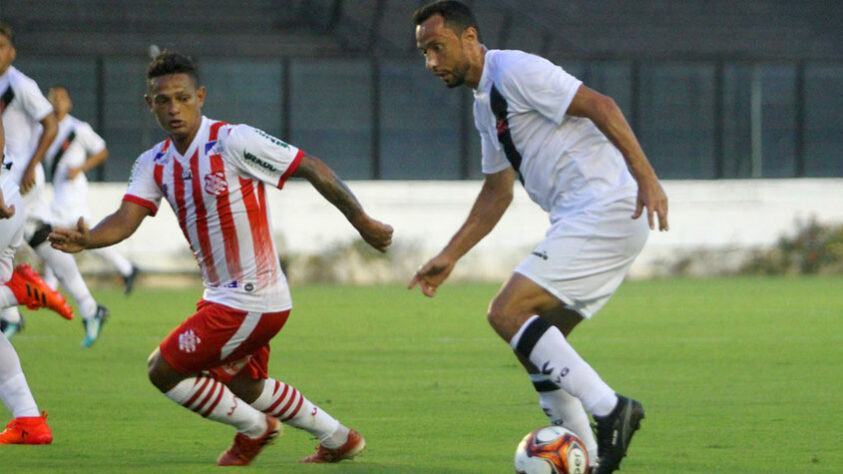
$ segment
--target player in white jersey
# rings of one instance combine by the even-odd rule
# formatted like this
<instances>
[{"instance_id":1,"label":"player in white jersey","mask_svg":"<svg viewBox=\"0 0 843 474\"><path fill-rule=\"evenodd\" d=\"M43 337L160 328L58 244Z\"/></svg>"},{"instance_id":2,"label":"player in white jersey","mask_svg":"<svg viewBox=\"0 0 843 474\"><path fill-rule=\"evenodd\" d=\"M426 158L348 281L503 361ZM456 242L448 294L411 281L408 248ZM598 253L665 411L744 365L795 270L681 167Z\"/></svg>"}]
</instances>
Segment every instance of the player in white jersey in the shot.
<instances>
[{"instance_id":1,"label":"player in white jersey","mask_svg":"<svg viewBox=\"0 0 843 474\"><path fill-rule=\"evenodd\" d=\"M74 227L81 216L90 225L91 215L87 202L88 182L85 173L105 162L108 156L108 152L105 142L93 129L89 124L69 114L73 106L72 101L66 88L62 86L52 86L48 92L47 97L52 106L58 125L57 135L48 149L44 161L48 177L53 185L53 199L50 206L54 225L64 227ZM94 249L94 254L111 264L119 273L124 283L124 293L129 295L140 270L113 247ZM56 288L58 283L48 266L43 277L51 287Z\"/></svg>"},{"instance_id":2,"label":"player in white jersey","mask_svg":"<svg viewBox=\"0 0 843 474\"><path fill-rule=\"evenodd\" d=\"M129 237L145 217L156 214L162 198L170 204L202 270L205 291L195 313L167 336L149 358L149 379L170 399L210 419L237 427L234 444L218 458L218 465L246 465L279 433L280 421L312 433L320 442L316 452L303 462L335 462L353 457L365 447L364 439L319 408L291 386L267 376L269 341L286 322L292 305L286 279L280 267L273 244L264 186L282 187L290 176L305 178L350 221L368 244L383 252L391 242L392 228L369 217L349 189L325 164L293 146L248 125L231 125L203 117L201 111L205 96L205 87L199 87L195 67L189 58L164 51L149 64L146 101L169 138L141 155L134 166L126 194L120 208L89 231L82 220L75 230L57 229L49 236L55 247L69 252L110 245Z\"/></svg>"},{"instance_id":3,"label":"player in white jersey","mask_svg":"<svg viewBox=\"0 0 843 474\"><path fill-rule=\"evenodd\" d=\"M592 317L618 288L631 264L643 246L656 215L660 230L667 230L667 198L638 142L614 101L594 91L547 60L521 51L487 49L480 41L476 20L468 7L457 1L442 1L422 7L414 14L417 46L425 56L426 66L450 87L465 85L474 89L474 120L481 137L484 185L466 221L440 253L418 269L409 286L419 285L424 294L432 297L459 260L496 225L510 203L515 177L521 181L530 197L549 213L550 227L545 238L518 267L490 305L487 319L502 338L508 341L529 373L540 398L540 404L552 423L571 428L585 442L591 459L597 460L596 473L616 471L644 414L641 403L616 394L567 342L566 337L581 320ZM597 425L596 441L584 409L591 413ZM646 207L647 220L639 219Z\"/></svg>"},{"instance_id":4,"label":"player in white jersey","mask_svg":"<svg viewBox=\"0 0 843 474\"><path fill-rule=\"evenodd\" d=\"M62 285L75 299L80 310L85 328L85 337L82 342L82 347L89 347L98 339L102 325L108 316L108 309L98 304L92 296L80 273L73 257L53 249L46 240L51 228L51 218L48 204L44 195L44 172L41 163L49 146L56 134L56 120L50 104L43 95L35 82L11 65L16 56L13 30L7 25L0 22L0 112L6 134L7 161L11 166L12 177L19 186L24 198L27 219L24 232L24 240L56 275ZM9 338L22 327L22 319L17 307L2 310L3 331Z\"/></svg>"},{"instance_id":5,"label":"player in white jersey","mask_svg":"<svg viewBox=\"0 0 843 474\"><path fill-rule=\"evenodd\" d=\"M6 167L0 167L0 308L12 307L23 304L32 309L47 307L54 310L67 319L72 319L72 310L61 296L45 284L35 272L25 264L13 269L13 260L16 247L22 244L25 218L24 204L17 184ZM0 444L48 444L52 442L51 430L46 423L46 412L40 413L24 376L17 353L4 334L0 336L0 399L14 418L0 434ZM2 122L0 120L0 155L4 155L4 136Z\"/></svg>"}]
</instances>

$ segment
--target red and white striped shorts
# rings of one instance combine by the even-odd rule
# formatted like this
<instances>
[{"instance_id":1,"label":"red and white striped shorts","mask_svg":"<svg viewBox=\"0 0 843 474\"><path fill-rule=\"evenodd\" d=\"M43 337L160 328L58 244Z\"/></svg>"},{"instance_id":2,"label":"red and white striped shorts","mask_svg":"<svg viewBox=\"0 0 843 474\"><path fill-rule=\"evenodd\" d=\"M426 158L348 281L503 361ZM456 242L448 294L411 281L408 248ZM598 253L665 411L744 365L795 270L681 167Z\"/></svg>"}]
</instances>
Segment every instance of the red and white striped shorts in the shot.
<instances>
[{"instance_id":1,"label":"red and white striped shorts","mask_svg":"<svg viewBox=\"0 0 843 474\"><path fill-rule=\"evenodd\" d=\"M161 355L174 369L185 375L208 371L220 381L226 382L243 371L254 379L267 378L267 368L270 350L269 342L281 329L287 321L290 311L269 313L247 312L201 299L197 304L197 312L188 318L169 334L159 346Z\"/></svg>"}]
</instances>

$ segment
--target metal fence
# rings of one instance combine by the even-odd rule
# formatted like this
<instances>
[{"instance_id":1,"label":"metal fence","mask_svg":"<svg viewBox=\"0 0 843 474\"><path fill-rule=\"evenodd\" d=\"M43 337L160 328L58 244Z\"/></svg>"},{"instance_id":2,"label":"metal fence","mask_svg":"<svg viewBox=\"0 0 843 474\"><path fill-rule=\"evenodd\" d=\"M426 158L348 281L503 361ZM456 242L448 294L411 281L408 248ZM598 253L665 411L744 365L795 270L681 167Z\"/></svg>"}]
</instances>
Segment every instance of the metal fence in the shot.
<instances>
[{"instance_id":1,"label":"metal fence","mask_svg":"<svg viewBox=\"0 0 843 474\"><path fill-rule=\"evenodd\" d=\"M613 97L623 109L649 157L662 177L703 179L843 176L843 64L834 62L713 60L588 60L563 58L557 62L590 86ZM215 119L253 124L325 160L346 179L469 179L479 177L479 144L471 113L472 98L469 89L449 90L424 69L422 58L359 57L345 58L199 58L201 80L208 90L205 114ZM109 56L83 57L28 56L17 59L16 66L36 80L44 90L57 82L68 87L75 105L73 115L90 122L106 140L112 157L92 178L111 181L124 181L136 156L164 138L143 102L146 58Z\"/></svg>"}]
</instances>

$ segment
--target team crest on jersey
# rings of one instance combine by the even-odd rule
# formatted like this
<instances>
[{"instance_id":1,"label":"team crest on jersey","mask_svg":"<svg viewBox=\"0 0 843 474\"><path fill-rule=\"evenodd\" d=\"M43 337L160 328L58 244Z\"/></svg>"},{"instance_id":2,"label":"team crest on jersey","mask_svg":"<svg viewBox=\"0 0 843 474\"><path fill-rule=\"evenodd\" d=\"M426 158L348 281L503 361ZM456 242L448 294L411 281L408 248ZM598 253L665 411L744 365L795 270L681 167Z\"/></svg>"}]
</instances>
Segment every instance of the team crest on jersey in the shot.
<instances>
[{"instance_id":1,"label":"team crest on jersey","mask_svg":"<svg viewBox=\"0 0 843 474\"><path fill-rule=\"evenodd\" d=\"M204 188L206 193L219 196L227 192L227 181L226 183L224 172L219 171L205 175L204 180Z\"/></svg>"},{"instance_id":2,"label":"team crest on jersey","mask_svg":"<svg viewBox=\"0 0 843 474\"><path fill-rule=\"evenodd\" d=\"M195 335L194 331L191 329L179 335L179 350L188 353L192 353L196 351L197 345L201 343L201 339Z\"/></svg>"},{"instance_id":3,"label":"team crest on jersey","mask_svg":"<svg viewBox=\"0 0 843 474\"><path fill-rule=\"evenodd\" d=\"M181 175L182 180L187 180L192 179L192 174L191 170L187 169L182 172L182 177Z\"/></svg>"}]
</instances>

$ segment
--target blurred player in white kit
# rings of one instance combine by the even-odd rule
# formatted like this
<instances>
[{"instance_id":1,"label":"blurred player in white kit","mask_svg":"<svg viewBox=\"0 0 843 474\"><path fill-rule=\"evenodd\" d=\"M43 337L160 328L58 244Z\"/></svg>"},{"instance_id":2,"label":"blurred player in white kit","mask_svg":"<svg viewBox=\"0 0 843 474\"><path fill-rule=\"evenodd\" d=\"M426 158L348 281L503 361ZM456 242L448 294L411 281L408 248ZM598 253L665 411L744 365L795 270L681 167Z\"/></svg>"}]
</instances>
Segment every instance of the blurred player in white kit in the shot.
<instances>
[{"instance_id":1,"label":"blurred player in white kit","mask_svg":"<svg viewBox=\"0 0 843 474\"><path fill-rule=\"evenodd\" d=\"M53 186L53 199L50 207L54 225L64 227L75 227L79 218L83 218L87 223L91 225L91 215L87 200L88 182L85 173L106 161L108 154L105 141L98 135L88 123L78 119L69 113L73 106L68 90L63 86L57 85L50 88L47 97L53 108L57 123L58 131L44 158L44 163ZM140 269L112 247L92 250L94 254L106 261L115 268L124 281L124 294L130 294ZM48 267L44 274L44 280L53 288L57 288L58 282L53 271Z\"/></svg>"},{"instance_id":2,"label":"blurred player in white kit","mask_svg":"<svg viewBox=\"0 0 843 474\"><path fill-rule=\"evenodd\" d=\"M20 188L26 210L26 223L24 229L24 240L56 275L62 285L77 302L85 328L85 337L81 345L88 348L98 339L102 326L109 314L107 308L97 304L84 281L72 256L63 253L51 247L47 239L52 228L50 211L44 195L45 176L41 162L57 132L56 120L51 105L41 92L37 84L12 65L16 57L13 28L0 21L0 111L5 131L7 164L10 168L11 177ZM11 337L23 327L23 319L15 306L4 310L0 313L4 335Z\"/></svg>"},{"instance_id":3,"label":"blurred player in white kit","mask_svg":"<svg viewBox=\"0 0 843 474\"><path fill-rule=\"evenodd\" d=\"M0 168L0 308L14 307L21 303L32 309L47 307L54 310L67 319L72 319L72 310L66 303L64 298L48 287L35 272L25 264L13 269L13 260L16 249L23 241L23 230L25 219L24 204L17 185L5 164L4 139L2 120L0 123L0 161L5 165ZM48 444L52 442L52 434L46 422L46 412L40 413L28 385L15 349L4 335L0 335L0 399L14 417L0 434L0 444Z\"/></svg>"}]
</instances>

